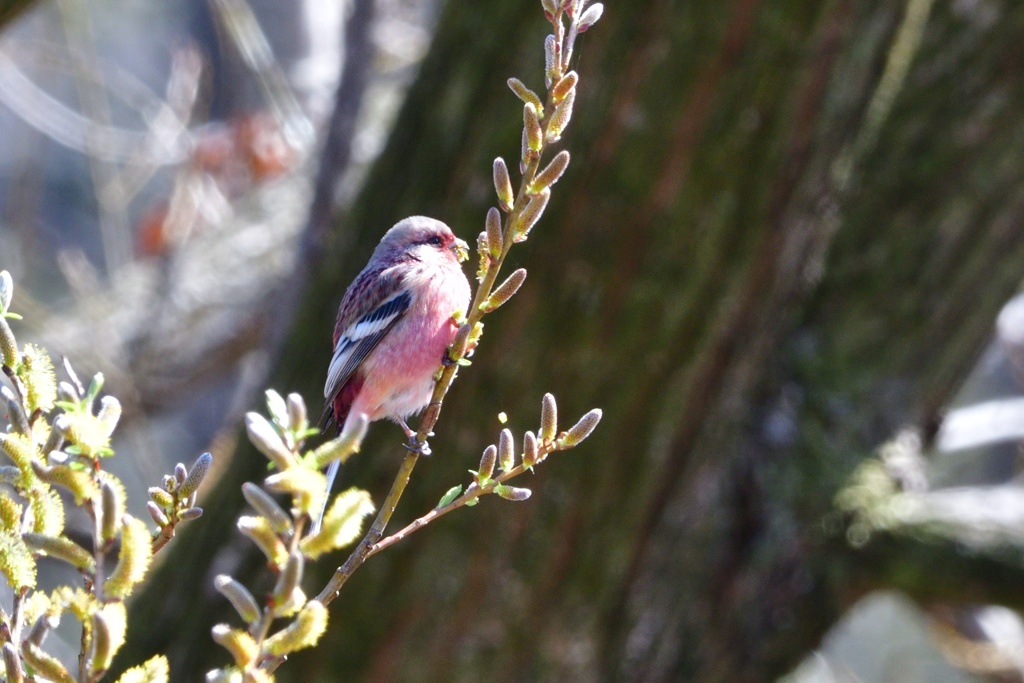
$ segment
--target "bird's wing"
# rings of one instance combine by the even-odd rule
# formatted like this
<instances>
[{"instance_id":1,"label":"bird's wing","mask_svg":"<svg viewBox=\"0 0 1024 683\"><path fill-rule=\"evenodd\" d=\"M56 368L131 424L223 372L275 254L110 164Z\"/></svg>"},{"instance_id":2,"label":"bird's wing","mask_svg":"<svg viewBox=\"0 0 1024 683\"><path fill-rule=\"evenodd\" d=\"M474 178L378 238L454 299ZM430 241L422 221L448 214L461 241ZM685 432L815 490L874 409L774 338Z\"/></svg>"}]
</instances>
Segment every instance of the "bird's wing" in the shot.
<instances>
[{"instance_id":1,"label":"bird's wing","mask_svg":"<svg viewBox=\"0 0 1024 683\"><path fill-rule=\"evenodd\" d=\"M377 304L368 311L357 317L337 332L337 338L324 389L324 395L329 405L365 358L381 341L407 311L412 301L411 291L400 287L396 281L393 285L380 288ZM341 318L339 327L345 323L345 311L345 305L343 301Z\"/></svg>"}]
</instances>

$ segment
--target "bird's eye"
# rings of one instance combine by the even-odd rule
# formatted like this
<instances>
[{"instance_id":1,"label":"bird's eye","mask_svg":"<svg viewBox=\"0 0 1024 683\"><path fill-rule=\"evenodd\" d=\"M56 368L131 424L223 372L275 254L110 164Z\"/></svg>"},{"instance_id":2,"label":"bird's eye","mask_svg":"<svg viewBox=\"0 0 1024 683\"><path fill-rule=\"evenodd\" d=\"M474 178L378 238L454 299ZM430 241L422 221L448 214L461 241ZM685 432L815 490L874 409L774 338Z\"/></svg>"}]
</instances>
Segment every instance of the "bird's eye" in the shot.
<instances>
[{"instance_id":1,"label":"bird's eye","mask_svg":"<svg viewBox=\"0 0 1024 683\"><path fill-rule=\"evenodd\" d=\"M438 235L434 235L427 239L427 244L438 246L442 246L443 242L442 238Z\"/></svg>"}]
</instances>

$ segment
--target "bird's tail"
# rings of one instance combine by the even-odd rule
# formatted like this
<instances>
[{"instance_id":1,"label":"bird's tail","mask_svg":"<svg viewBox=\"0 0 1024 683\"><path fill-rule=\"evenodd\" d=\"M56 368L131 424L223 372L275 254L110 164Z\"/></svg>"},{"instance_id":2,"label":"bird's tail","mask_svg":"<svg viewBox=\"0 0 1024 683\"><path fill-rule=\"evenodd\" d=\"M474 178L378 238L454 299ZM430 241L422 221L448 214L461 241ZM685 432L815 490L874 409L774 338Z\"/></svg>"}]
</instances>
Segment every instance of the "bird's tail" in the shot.
<instances>
[{"instance_id":1,"label":"bird's tail","mask_svg":"<svg viewBox=\"0 0 1024 683\"><path fill-rule=\"evenodd\" d=\"M320 512L312 528L311 533L314 534L320 530L322 522L329 500L334 481L340 466L340 460L334 460L329 464L325 474L327 480L324 498Z\"/></svg>"}]
</instances>

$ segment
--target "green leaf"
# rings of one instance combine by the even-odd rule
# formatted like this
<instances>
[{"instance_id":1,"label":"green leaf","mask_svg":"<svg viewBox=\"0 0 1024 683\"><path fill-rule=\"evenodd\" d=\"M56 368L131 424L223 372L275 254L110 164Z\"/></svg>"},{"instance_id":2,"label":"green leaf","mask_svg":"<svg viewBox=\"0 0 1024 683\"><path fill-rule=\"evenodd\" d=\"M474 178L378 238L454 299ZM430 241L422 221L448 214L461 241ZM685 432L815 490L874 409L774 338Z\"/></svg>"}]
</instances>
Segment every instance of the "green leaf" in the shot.
<instances>
[{"instance_id":1,"label":"green leaf","mask_svg":"<svg viewBox=\"0 0 1024 683\"><path fill-rule=\"evenodd\" d=\"M437 504L435 509L445 507L455 500L462 492L463 488L460 484L449 489L442 497Z\"/></svg>"}]
</instances>

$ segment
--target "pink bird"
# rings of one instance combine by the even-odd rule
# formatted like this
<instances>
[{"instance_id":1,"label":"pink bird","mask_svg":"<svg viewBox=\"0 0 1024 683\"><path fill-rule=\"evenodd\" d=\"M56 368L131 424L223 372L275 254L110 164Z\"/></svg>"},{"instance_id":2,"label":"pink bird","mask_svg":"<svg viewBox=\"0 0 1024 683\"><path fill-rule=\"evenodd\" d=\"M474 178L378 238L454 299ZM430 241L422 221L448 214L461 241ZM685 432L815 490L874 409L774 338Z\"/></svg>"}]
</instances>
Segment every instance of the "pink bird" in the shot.
<instances>
[{"instance_id":1,"label":"pink bird","mask_svg":"<svg viewBox=\"0 0 1024 683\"><path fill-rule=\"evenodd\" d=\"M458 330L452 315L457 311L467 312L470 300L470 285L459 263L468 257L468 247L443 222L415 215L399 222L382 237L366 266L347 289L341 303L334 332L334 350L324 389L326 423L334 422L342 433L358 415L363 414L370 422L385 418L397 422L405 431L410 449L430 453L426 443L420 442L404 420L427 407L435 385L434 376ZM334 461L327 470L327 489L329 494L339 463Z\"/></svg>"}]
</instances>

